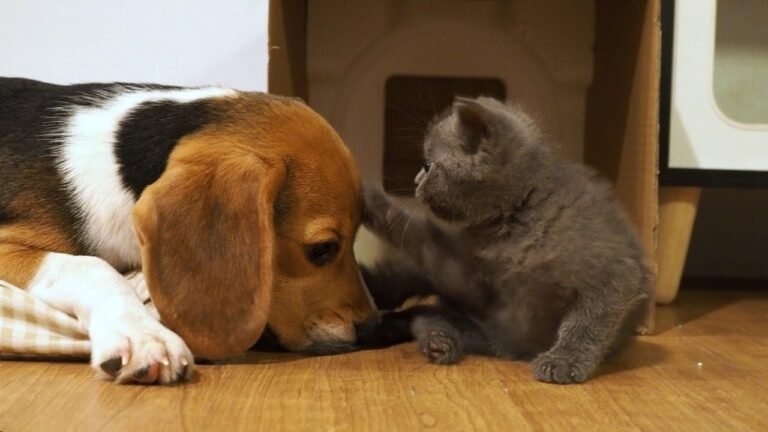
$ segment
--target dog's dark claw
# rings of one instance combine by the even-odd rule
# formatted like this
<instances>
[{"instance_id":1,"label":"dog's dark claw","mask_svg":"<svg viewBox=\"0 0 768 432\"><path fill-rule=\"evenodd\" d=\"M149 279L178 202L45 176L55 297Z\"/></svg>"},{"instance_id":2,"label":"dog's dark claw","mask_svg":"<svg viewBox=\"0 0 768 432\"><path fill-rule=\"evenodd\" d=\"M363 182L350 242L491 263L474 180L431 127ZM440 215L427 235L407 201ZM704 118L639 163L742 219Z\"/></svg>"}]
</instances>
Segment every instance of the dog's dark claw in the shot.
<instances>
[{"instance_id":1,"label":"dog's dark claw","mask_svg":"<svg viewBox=\"0 0 768 432\"><path fill-rule=\"evenodd\" d=\"M150 367L146 366L139 369L133 374L133 375L136 380L140 380L147 376L149 372L149 368Z\"/></svg>"},{"instance_id":2,"label":"dog's dark claw","mask_svg":"<svg viewBox=\"0 0 768 432\"><path fill-rule=\"evenodd\" d=\"M119 372L122 367L122 357L116 357L105 361L100 364L100 368L106 373L113 378L115 378Z\"/></svg>"},{"instance_id":3,"label":"dog's dark claw","mask_svg":"<svg viewBox=\"0 0 768 432\"><path fill-rule=\"evenodd\" d=\"M188 370L188 365L183 365L182 368L177 374L175 381L182 381L186 379Z\"/></svg>"}]
</instances>

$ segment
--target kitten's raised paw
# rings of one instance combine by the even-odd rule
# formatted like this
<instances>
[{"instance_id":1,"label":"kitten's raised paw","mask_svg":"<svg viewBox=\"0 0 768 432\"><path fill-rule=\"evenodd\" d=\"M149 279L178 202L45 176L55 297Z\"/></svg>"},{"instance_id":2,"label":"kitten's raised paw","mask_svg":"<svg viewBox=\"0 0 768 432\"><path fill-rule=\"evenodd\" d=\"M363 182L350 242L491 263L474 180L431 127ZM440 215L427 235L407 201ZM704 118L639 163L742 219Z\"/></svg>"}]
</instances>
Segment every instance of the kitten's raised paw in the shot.
<instances>
[{"instance_id":1,"label":"kitten's raised paw","mask_svg":"<svg viewBox=\"0 0 768 432\"><path fill-rule=\"evenodd\" d=\"M441 331L431 331L426 336L419 340L419 345L422 352L432 363L441 364L450 364L457 363L460 359L462 355L462 351L456 339Z\"/></svg>"},{"instance_id":2,"label":"kitten's raised paw","mask_svg":"<svg viewBox=\"0 0 768 432\"><path fill-rule=\"evenodd\" d=\"M366 186L363 191L363 223L375 232L385 231L388 224L387 216L392 206L390 199L380 186Z\"/></svg>"},{"instance_id":3,"label":"kitten's raised paw","mask_svg":"<svg viewBox=\"0 0 768 432\"><path fill-rule=\"evenodd\" d=\"M592 375L594 368L589 362L580 361L576 356L545 352L534 359L532 363L532 367L534 375L537 380L550 383L563 384L581 383L587 381Z\"/></svg>"}]
</instances>

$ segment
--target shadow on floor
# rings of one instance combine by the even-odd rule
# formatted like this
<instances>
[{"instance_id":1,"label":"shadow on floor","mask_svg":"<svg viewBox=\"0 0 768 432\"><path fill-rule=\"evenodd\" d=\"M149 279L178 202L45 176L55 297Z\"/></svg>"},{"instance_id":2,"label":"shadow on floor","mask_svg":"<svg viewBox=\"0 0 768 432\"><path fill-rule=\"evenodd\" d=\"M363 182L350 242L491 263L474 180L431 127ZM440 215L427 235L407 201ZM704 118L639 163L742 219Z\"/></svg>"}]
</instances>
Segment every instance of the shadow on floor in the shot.
<instances>
[{"instance_id":1,"label":"shadow on floor","mask_svg":"<svg viewBox=\"0 0 768 432\"><path fill-rule=\"evenodd\" d=\"M607 358L600 367L595 375L599 377L649 367L662 363L668 358L670 354L667 349L658 344L636 337L622 350L618 353ZM642 338L653 338L651 336Z\"/></svg>"},{"instance_id":2,"label":"shadow on floor","mask_svg":"<svg viewBox=\"0 0 768 432\"><path fill-rule=\"evenodd\" d=\"M743 285L735 284L731 286L699 284L691 285L691 281L684 281L684 285L674 303L667 305L656 305L656 321L654 335L660 335L681 325L696 320L740 301L768 297L768 292L763 284L762 289L745 289Z\"/></svg>"}]
</instances>

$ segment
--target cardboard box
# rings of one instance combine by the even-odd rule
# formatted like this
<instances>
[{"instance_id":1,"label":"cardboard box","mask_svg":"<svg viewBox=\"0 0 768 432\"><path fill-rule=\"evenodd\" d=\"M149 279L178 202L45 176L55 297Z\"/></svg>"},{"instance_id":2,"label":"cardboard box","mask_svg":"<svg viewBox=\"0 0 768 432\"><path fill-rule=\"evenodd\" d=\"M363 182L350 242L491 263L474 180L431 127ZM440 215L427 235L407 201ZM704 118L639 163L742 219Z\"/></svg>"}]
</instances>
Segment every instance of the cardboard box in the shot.
<instances>
[{"instance_id":1,"label":"cardboard box","mask_svg":"<svg viewBox=\"0 0 768 432\"><path fill-rule=\"evenodd\" d=\"M586 93L582 124L568 130L583 133L583 160L597 169L615 184L619 199L635 223L648 255L649 266L656 272L656 233L658 209L658 95L660 64L660 47L659 0L620 2L609 0L598 0L582 7L591 9L594 23L588 29L560 27L553 31L588 31L593 42L591 71L592 79ZM304 0L272 0L270 4L270 41L269 92L301 97L313 104L308 73L308 28L309 4ZM559 2L564 7L573 8L573 2L553 0L538 4L535 13L544 23L548 9L556 12ZM366 149L352 148L358 158L368 161L384 158L382 154L365 154ZM653 327L653 301L650 301L643 331L650 332ZM440 13L441 2L418 2L422 12L435 7L431 12ZM459 7L475 7L487 2L464 1ZM549 37L548 41L559 44L574 37ZM352 24L339 21L338 26L365 26L370 24L364 21ZM354 31L341 32L346 38L355 38ZM315 106L322 113L325 107ZM375 1L371 7L383 4Z\"/></svg>"}]
</instances>

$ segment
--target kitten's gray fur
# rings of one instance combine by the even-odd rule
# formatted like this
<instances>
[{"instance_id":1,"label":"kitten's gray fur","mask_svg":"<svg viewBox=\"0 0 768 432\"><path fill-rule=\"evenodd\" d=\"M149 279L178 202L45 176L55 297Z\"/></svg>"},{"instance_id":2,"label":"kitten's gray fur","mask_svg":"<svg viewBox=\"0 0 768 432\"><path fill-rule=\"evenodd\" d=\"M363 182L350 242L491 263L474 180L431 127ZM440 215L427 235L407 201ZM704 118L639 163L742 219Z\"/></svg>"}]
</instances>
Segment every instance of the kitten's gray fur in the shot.
<instances>
[{"instance_id":1,"label":"kitten's gray fur","mask_svg":"<svg viewBox=\"0 0 768 432\"><path fill-rule=\"evenodd\" d=\"M513 359L533 358L532 369L537 380L559 383L583 382L590 378L607 353L635 326L650 287L650 272L645 268L643 250L625 214L619 208L609 184L583 165L563 160L546 144L536 124L524 111L490 98L469 99L457 98L451 109L432 123L424 141L425 167L417 176L416 197L424 206L409 209L394 202L378 188L365 189L366 221L373 231L401 249L426 273L443 301L441 309L417 316L411 328L424 353L435 363L451 363L460 360L465 351ZM452 224L457 230L444 230L430 218L430 213Z\"/></svg>"}]
</instances>

